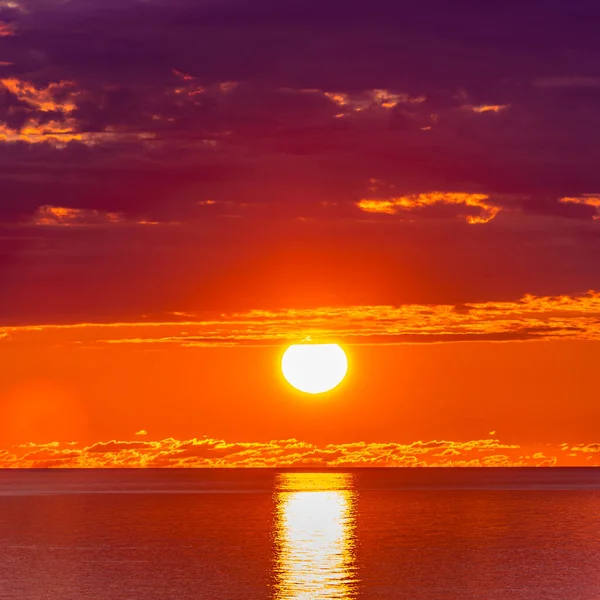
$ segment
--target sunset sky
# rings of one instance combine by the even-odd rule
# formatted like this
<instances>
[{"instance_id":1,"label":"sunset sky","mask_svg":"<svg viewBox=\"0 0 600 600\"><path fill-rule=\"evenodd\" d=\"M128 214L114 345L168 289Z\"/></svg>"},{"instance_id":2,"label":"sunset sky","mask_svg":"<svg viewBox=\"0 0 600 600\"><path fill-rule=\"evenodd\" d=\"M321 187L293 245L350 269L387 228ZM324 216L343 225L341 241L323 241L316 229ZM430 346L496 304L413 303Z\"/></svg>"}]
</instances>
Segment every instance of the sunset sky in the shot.
<instances>
[{"instance_id":1,"label":"sunset sky","mask_svg":"<svg viewBox=\"0 0 600 600\"><path fill-rule=\"evenodd\" d=\"M0 0L0 467L199 466L600 465L600 144L600 5L594 0L501 2L380 0L369 4L329 0ZM349 358L348 378L334 391L314 398L291 389L279 371L284 349L307 338L341 343Z\"/></svg>"}]
</instances>

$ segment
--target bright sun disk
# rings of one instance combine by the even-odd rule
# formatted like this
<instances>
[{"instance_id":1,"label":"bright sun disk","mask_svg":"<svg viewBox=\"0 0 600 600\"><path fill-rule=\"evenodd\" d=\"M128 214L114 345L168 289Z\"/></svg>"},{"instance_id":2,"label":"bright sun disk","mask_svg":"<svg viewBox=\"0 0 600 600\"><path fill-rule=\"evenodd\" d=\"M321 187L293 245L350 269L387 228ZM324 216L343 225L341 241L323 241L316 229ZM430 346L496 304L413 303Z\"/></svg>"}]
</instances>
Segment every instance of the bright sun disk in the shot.
<instances>
[{"instance_id":1,"label":"bright sun disk","mask_svg":"<svg viewBox=\"0 0 600 600\"><path fill-rule=\"evenodd\" d=\"M326 392L338 386L346 375L348 367L347 357L343 349L337 344L294 344L287 348L282 358L281 366L284 377L293 387L305 393L318 394Z\"/></svg>"}]
</instances>

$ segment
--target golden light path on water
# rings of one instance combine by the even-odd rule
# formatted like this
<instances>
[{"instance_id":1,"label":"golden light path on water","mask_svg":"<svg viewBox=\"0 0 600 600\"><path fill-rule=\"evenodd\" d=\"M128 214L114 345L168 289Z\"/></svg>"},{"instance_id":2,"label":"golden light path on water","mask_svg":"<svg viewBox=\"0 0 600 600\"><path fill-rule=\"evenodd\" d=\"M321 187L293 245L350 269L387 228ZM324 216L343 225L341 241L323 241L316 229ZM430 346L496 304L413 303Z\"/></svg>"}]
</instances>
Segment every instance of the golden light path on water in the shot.
<instances>
[{"instance_id":1,"label":"golden light path on water","mask_svg":"<svg viewBox=\"0 0 600 600\"><path fill-rule=\"evenodd\" d=\"M351 599L356 596L355 535L355 501L354 474L330 473L280 473L276 479L275 560L275 600Z\"/></svg>"}]
</instances>

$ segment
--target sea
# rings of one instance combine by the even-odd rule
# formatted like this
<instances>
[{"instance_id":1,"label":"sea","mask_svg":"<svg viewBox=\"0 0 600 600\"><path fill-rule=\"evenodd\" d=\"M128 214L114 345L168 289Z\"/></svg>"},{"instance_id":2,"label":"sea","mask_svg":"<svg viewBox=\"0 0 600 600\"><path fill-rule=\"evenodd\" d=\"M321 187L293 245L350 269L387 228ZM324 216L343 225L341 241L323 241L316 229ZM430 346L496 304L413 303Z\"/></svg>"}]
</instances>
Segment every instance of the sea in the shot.
<instances>
[{"instance_id":1,"label":"sea","mask_svg":"<svg viewBox=\"0 0 600 600\"><path fill-rule=\"evenodd\" d=\"M600 469L554 468L454 468L364 469L331 471L250 469L126 470L0 470L0 600L298 600L337 599L394 600L600 600Z\"/></svg>"}]
</instances>

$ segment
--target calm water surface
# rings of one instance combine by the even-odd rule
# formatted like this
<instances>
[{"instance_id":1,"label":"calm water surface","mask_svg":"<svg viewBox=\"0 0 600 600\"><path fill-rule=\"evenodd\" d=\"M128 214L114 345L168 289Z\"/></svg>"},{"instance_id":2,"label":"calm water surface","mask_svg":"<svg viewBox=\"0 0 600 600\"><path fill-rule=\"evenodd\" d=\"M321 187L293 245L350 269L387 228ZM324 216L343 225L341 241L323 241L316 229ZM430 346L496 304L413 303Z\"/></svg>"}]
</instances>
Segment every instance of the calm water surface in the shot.
<instances>
[{"instance_id":1,"label":"calm water surface","mask_svg":"<svg viewBox=\"0 0 600 600\"><path fill-rule=\"evenodd\" d=\"M600 469L438 469L364 470L340 472L284 472L267 470L59 471L0 471L0 599L5 600L306 600L319 599L502 600L515 599L598 600L600 596Z\"/></svg>"}]
</instances>

